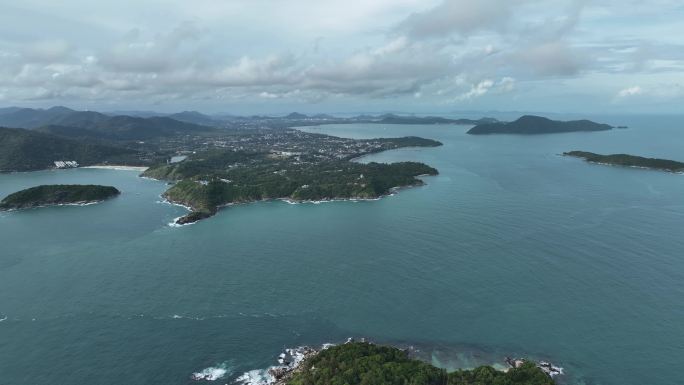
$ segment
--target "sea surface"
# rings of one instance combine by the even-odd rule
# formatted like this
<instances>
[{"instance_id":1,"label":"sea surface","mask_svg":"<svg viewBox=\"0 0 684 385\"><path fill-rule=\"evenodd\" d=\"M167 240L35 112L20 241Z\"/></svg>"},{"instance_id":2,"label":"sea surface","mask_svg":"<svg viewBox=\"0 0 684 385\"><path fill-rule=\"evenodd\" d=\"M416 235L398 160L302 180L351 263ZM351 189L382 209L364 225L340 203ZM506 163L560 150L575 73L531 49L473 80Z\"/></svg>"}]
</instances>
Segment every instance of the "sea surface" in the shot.
<instances>
[{"instance_id":1,"label":"sea surface","mask_svg":"<svg viewBox=\"0 0 684 385\"><path fill-rule=\"evenodd\" d=\"M167 225L186 210L161 202L159 196L167 187L165 183L137 177L134 171L78 169L0 175L0 196L35 185L58 183L95 183L119 187L123 195L98 205L57 207L0 213L0 385L96 385L189 384L192 373L207 369L223 376L214 382L227 385L244 372L272 365L283 347L343 341L351 336L417 347L422 357L449 369L501 362L506 355L547 359L566 368L562 383L601 385L676 385L684 383L681 369L684 362L684 174L597 165L558 155L569 150L632 154L684 160L684 120L680 117L606 117L603 122L629 125L629 129L606 132L527 136L468 136L466 126L337 125L305 128L309 131L358 138L416 135L443 141L443 147L401 149L369 156L360 161L421 161L439 169L439 176L423 178L426 184L377 201L296 204L274 201L229 207L208 220L180 228Z\"/></svg>"}]
</instances>

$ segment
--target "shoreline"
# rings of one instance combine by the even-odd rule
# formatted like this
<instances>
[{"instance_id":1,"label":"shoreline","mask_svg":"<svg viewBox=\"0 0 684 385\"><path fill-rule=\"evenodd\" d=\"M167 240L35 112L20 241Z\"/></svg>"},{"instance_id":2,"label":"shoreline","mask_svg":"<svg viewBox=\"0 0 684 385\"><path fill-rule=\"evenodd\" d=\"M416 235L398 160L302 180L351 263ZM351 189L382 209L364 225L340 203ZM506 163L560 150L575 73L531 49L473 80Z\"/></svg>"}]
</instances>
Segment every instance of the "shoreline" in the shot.
<instances>
[{"instance_id":1,"label":"shoreline","mask_svg":"<svg viewBox=\"0 0 684 385\"><path fill-rule=\"evenodd\" d=\"M108 170L129 171L137 171L142 172L146 171L149 167L141 166L135 166L115 165L94 165L90 166L77 167L79 168L88 169L104 169Z\"/></svg>"},{"instance_id":2,"label":"shoreline","mask_svg":"<svg viewBox=\"0 0 684 385\"><path fill-rule=\"evenodd\" d=\"M307 204L312 204L316 205L324 203L345 202L367 202L378 201L385 198L395 196L399 190L423 186L426 184L418 184L418 185L398 187L391 188L389 193L372 198L338 198L319 200L295 200L288 198L273 198L257 200L245 202L232 202L220 205L216 207L216 212L212 216L216 215L220 210L226 207L263 202L282 202L290 205ZM162 203L164 203L185 208L188 211L188 215L194 211L191 206L171 201L161 195ZM202 220L202 219L187 223L179 224L176 222L180 219L186 216L187 214L176 218L172 222L168 224L171 227L181 227L194 224Z\"/></svg>"},{"instance_id":3,"label":"shoreline","mask_svg":"<svg viewBox=\"0 0 684 385\"><path fill-rule=\"evenodd\" d=\"M254 369L244 372L233 379L232 383L243 385L287 385L293 376L306 368L306 362L323 351L332 347L354 343L358 341L353 338L348 338L344 343L325 343L317 347L305 345L294 348L286 348L278 355L277 364L258 369ZM486 365L505 373L520 366L529 361L551 378L564 375L565 373L563 368L546 361L537 361L524 358L515 358L505 357L500 365L497 361ZM214 381L219 380L230 374L223 365L212 366L190 374L190 379L196 381ZM423 359L412 357L413 346L404 347L400 346L379 344L379 346L387 346L405 351L411 359L429 363ZM361 337L358 342L366 343L376 344Z\"/></svg>"},{"instance_id":4,"label":"shoreline","mask_svg":"<svg viewBox=\"0 0 684 385\"><path fill-rule=\"evenodd\" d=\"M609 163L592 160L590 160L580 156L573 155L561 153L559 156L572 158L579 159L587 163L595 165L606 166L621 168L628 168L653 171L664 172L673 174L684 175L684 171L679 171L663 168L643 166L633 165L626 165L613 163Z\"/></svg>"},{"instance_id":5,"label":"shoreline","mask_svg":"<svg viewBox=\"0 0 684 385\"><path fill-rule=\"evenodd\" d=\"M87 201L68 203L50 204L46 204L27 207L6 209L0 209L0 212L9 212L29 210L34 209L51 207L74 206L88 206L103 203L109 199L102 199L104 200L92 201Z\"/></svg>"}]
</instances>

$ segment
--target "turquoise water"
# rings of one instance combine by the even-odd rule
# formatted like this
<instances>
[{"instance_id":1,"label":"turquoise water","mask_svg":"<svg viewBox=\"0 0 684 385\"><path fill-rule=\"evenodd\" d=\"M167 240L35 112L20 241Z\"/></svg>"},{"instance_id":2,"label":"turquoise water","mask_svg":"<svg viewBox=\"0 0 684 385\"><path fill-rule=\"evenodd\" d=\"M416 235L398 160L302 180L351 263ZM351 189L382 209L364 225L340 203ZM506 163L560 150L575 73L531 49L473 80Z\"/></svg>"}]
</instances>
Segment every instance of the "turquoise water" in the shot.
<instances>
[{"instance_id":1,"label":"turquoise water","mask_svg":"<svg viewBox=\"0 0 684 385\"><path fill-rule=\"evenodd\" d=\"M245 371L270 365L283 347L343 340L349 336L368 336L379 341L415 344L434 362L450 368L499 361L508 354L549 359L567 369L566 383L613 385L681 385L679 368L684 360L684 176L661 172L594 165L556 155L574 149L607 153L622 152L684 160L684 119L670 118L607 122L632 126L627 130L542 136L467 136L463 126L403 126L357 125L327 126L307 130L351 137L418 135L443 141L444 147L389 151L363 159L379 161L419 160L438 168L440 176L424 178L427 184L378 201L290 205L282 202L268 202L232 207L205 221L176 229L166 225L185 210L158 202L166 184L136 177L136 172L81 169L0 175L0 196L30 186L48 183L97 183L117 186L124 193L114 200L87 207L56 207L0 214L0 320L0 384L188 384L191 373L219 365L229 372L218 383L228 383Z\"/></svg>"}]
</instances>

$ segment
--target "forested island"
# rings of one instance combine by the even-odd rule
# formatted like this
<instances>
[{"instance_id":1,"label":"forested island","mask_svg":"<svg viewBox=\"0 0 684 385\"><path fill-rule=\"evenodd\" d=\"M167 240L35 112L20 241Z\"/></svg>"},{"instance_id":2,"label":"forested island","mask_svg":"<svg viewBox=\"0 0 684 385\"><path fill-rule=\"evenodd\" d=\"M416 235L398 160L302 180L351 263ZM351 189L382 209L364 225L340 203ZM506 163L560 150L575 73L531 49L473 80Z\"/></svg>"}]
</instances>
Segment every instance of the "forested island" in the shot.
<instances>
[{"instance_id":1,"label":"forested island","mask_svg":"<svg viewBox=\"0 0 684 385\"><path fill-rule=\"evenodd\" d=\"M0 203L0 210L13 210L55 205L65 205L90 204L100 202L114 197L120 194L119 190L112 186L90 185L41 185L16 192L5 197Z\"/></svg>"},{"instance_id":2,"label":"forested island","mask_svg":"<svg viewBox=\"0 0 684 385\"><path fill-rule=\"evenodd\" d=\"M523 134L528 135L572 132L595 131L604 131L613 129L611 125L597 123L589 120L559 121L549 119L544 117L529 115L525 115L514 121L506 123L500 122L480 124L470 129L467 133L473 135L496 134Z\"/></svg>"},{"instance_id":3,"label":"forested island","mask_svg":"<svg viewBox=\"0 0 684 385\"><path fill-rule=\"evenodd\" d=\"M483 366L470 370L458 370L450 372L422 361L411 358L408 351L389 346L384 346L366 342L350 342L340 345L325 347L319 350L306 347L295 349L289 349L279 358L280 366L269 369L270 383L276 385L326 385L347 384L370 385L393 385L397 384L416 385L552 385L556 382L543 370L544 364L539 365L527 360L517 360L517 364L505 371L499 371L490 366ZM237 382L248 383L238 378Z\"/></svg>"},{"instance_id":4,"label":"forested island","mask_svg":"<svg viewBox=\"0 0 684 385\"><path fill-rule=\"evenodd\" d=\"M424 164L415 162L403 162L391 164L352 162L353 158L385 150L406 147L429 147L442 145L436 141L414 137L386 139L355 140L297 132L296 135L308 138L305 146L300 141L295 147L285 151L215 149L191 155L183 162L172 164L160 164L149 168L141 175L157 179L175 181L174 185L164 193L164 197L171 202L189 207L192 211L187 215L176 220L176 224L187 224L214 215L221 206L272 199L280 199L295 202L355 199L375 199L389 194L396 188L423 185L420 175L437 175L437 170Z\"/></svg>"},{"instance_id":5,"label":"forested island","mask_svg":"<svg viewBox=\"0 0 684 385\"><path fill-rule=\"evenodd\" d=\"M684 163L676 161L656 158L649 158L625 154L619 154L603 155L590 152L580 151L572 151L563 153L562 155L582 158L589 162L601 164L643 168L667 171L670 172L684 172Z\"/></svg>"}]
</instances>

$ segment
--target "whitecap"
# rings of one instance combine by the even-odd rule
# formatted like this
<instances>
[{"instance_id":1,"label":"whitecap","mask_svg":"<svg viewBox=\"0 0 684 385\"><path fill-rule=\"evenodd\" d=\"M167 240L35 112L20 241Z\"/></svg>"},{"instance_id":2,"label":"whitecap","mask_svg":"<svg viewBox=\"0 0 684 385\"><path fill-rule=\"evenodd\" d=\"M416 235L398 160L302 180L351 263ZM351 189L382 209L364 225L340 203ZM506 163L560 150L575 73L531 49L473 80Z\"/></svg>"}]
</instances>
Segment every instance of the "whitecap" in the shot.
<instances>
[{"instance_id":1,"label":"whitecap","mask_svg":"<svg viewBox=\"0 0 684 385\"><path fill-rule=\"evenodd\" d=\"M244 373L235 379L235 383L246 385L267 385L273 383L274 379L268 372L268 370L256 369Z\"/></svg>"},{"instance_id":2,"label":"whitecap","mask_svg":"<svg viewBox=\"0 0 684 385\"><path fill-rule=\"evenodd\" d=\"M199 372L196 372L191 375L191 379L197 381L202 381L200 380L209 381L215 381L222 378L231 372L230 368L228 367L226 363L222 363L214 367L210 367L206 368Z\"/></svg>"}]
</instances>

